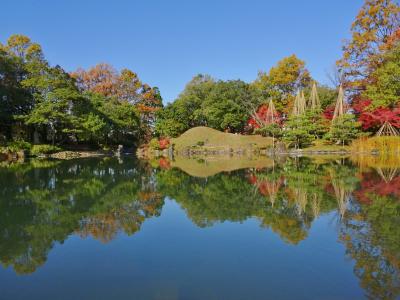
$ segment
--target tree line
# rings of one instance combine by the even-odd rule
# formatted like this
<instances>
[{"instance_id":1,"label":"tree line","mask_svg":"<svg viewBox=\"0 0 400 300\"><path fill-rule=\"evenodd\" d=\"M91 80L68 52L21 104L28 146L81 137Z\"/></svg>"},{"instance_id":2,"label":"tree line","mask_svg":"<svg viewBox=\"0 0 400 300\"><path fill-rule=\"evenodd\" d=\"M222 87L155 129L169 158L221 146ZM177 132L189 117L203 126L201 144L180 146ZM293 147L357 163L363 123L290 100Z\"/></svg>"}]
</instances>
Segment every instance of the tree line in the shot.
<instances>
[{"instance_id":1,"label":"tree line","mask_svg":"<svg viewBox=\"0 0 400 300\"><path fill-rule=\"evenodd\" d=\"M87 70L81 69L68 73L59 66L51 66L45 58L41 46L22 35L12 35L4 45L0 44L0 143L5 144L27 141L36 144L86 144L104 147L117 144L132 145L148 142L152 137L164 138L175 137L193 127L206 126L223 131L246 134L257 133L282 139L291 146L302 147L322 138L335 143L348 143L359 136L375 134L385 123L396 131L400 126L400 6L392 0L366 0L351 27L351 38L343 44L343 53L330 77L334 83L332 87L321 85L313 79L304 61L293 54L281 60L268 71L260 71L256 79L250 83L239 80L218 80L204 74L196 75L174 101L163 107L160 91L142 82L136 73L128 69L119 71L106 64L99 64ZM342 113L336 119L335 104L340 87L344 90ZM311 98L318 96L318 106L309 105ZM304 109L298 109L299 101L303 103ZM273 122L268 119L274 115Z\"/></svg>"},{"instance_id":2,"label":"tree line","mask_svg":"<svg viewBox=\"0 0 400 300\"><path fill-rule=\"evenodd\" d=\"M253 82L248 83L238 80L216 80L207 75L197 75L187 84L184 90L173 103L168 104L163 110L159 111L155 129L156 135L175 137L192 127L199 126L207 126L220 130L238 133L258 133L283 139L292 146L297 147L308 145L314 140L323 138L335 143L348 143L355 138L376 133L385 123L396 129L400 128L400 39L400 6L392 0L366 0L351 27L351 39L343 43L343 57L338 60L334 69L329 76L333 84L333 88L319 84L312 78L304 61L293 55L284 58L267 72L261 71ZM335 112L335 102L337 101L340 87L344 90L342 114L336 119ZM296 95L303 98L303 102L306 109L293 113L296 108ZM312 88L315 83L319 105L311 107ZM274 121L268 120L272 113ZM272 102L274 111L270 112Z\"/></svg>"},{"instance_id":3,"label":"tree line","mask_svg":"<svg viewBox=\"0 0 400 300\"><path fill-rule=\"evenodd\" d=\"M69 73L59 66L51 66L45 57L40 45L31 41L28 37L21 35L11 35L4 45L0 44L0 137L3 144L12 141L22 144L25 142L50 144L77 144L81 143L103 147L116 144L133 145L149 138L152 134L156 112L162 105L162 100L158 88L149 86L141 81L136 73L128 69L118 71L108 64L99 64L87 70L81 69Z\"/></svg>"},{"instance_id":4,"label":"tree line","mask_svg":"<svg viewBox=\"0 0 400 300\"><path fill-rule=\"evenodd\" d=\"M305 62L299 59L295 54L283 59L267 73L259 72L257 79L250 83L239 80L217 80L208 75L198 74L186 86L184 90L175 101L167 105L163 110L159 111L155 129L156 134L160 136L170 136L175 137L192 127L201 126L207 126L219 130L237 133L250 133L254 130L251 125L251 117L256 112L260 113L269 100L273 99L279 113L285 116L289 116L296 93L299 89L305 89L306 94L311 93L310 85L313 80L305 66ZM336 94L335 89L319 84L318 91L324 108L334 101Z\"/></svg>"}]
</instances>

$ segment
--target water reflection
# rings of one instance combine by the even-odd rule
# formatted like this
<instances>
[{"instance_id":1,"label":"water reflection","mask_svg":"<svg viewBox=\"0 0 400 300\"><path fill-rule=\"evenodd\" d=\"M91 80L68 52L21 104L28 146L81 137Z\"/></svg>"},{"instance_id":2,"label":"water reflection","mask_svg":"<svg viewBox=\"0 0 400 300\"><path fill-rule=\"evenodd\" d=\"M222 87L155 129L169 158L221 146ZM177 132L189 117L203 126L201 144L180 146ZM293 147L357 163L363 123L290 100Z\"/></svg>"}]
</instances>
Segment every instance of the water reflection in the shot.
<instances>
[{"instance_id":1,"label":"water reflection","mask_svg":"<svg viewBox=\"0 0 400 300\"><path fill-rule=\"evenodd\" d=\"M108 242L121 230L128 234L132 234L139 230L141 225L146 218L160 214L163 200L160 194L156 191L151 169L138 168L133 161L122 164L110 159L103 160L81 160L72 162L38 161L21 165L16 164L0 170L0 180L2 184L0 206L0 260L4 266L12 266L18 274L27 274L35 271L37 267L45 263L47 255L55 242L63 242L71 233L76 233L83 237L90 235L103 242Z\"/></svg>"},{"instance_id":2,"label":"water reflection","mask_svg":"<svg viewBox=\"0 0 400 300\"><path fill-rule=\"evenodd\" d=\"M0 170L0 260L3 267L11 266L19 274L29 274L45 263L48 255L55 243L63 243L72 233L84 238L90 236L104 243L111 242L120 231L130 236L138 231L146 219L160 215L166 197L174 199L185 212L190 220L199 227L210 227L220 221L242 222L251 218L258 220L260 227L274 231L287 244L297 245L307 238L314 221L321 216L334 213L339 239L346 247L346 255L355 262L354 271L367 295L372 298L396 298L400 293L400 177L396 164L362 158L324 160L307 158L295 158L269 162L259 168L254 163L252 168L220 173L209 177L194 177L173 166L174 162L163 159L152 166L126 157L122 162L115 159L87 159L68 161L32 161L28 163L3 166Z\"/></svg>"}]
</instances>

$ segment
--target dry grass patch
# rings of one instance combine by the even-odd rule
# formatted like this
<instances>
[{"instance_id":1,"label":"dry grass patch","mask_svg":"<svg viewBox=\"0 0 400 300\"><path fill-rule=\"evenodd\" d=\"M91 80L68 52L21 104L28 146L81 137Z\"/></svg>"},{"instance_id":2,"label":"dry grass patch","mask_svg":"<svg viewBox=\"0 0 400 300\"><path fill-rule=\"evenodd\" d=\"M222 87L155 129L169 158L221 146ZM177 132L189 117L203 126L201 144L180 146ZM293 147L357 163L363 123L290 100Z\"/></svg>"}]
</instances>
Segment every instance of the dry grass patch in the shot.
<instances>
[{"instance_id":1,"label":"dry grass patch","mask_svg":"<svg viewBox=\"0 0 400 300\"><path fill-rule=\"evenodd\" d=\"M381 154L389 154L400 155L400 136L376 136L369 138L364 138L353 141L350 149L354 152L367 153L378 152Z\"/></svg>"}]
</instances>

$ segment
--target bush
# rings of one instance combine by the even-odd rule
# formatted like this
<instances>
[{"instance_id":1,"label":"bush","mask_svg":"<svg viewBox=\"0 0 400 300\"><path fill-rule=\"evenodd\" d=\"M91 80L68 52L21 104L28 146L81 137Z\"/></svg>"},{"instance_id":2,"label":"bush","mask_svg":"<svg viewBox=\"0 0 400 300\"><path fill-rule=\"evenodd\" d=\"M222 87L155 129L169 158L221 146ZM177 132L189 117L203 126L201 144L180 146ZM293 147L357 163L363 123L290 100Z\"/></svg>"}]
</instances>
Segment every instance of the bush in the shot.
<instances>
[{"instance_id":1,"label":"bush","mask_svg":"<svg viewBox=\"0 0 400 300\"><path fill-rule=\"evenodd\" d=\"M205 142L203 141L199 141L196 143L198 144L196 145L201 147L205 145Z\"/></svg>"},{"instance_id":2,"label":"bush","mask_svg":"<svg viewBox=\"0 0 400 300\"><path fill-rule=\"evenodd\" d=\"M150 140L149 144L149 148L152 150L159 150L160 148L159 142L157 138L154 138Z\"/></svg>"},{"instance_id":3,"label":"bush","mask_svg":"<svg viewBox=\"0 0 400 300\"><path fill-rule=\"evenodd\" d=\"M31 150L31 154L37 156L37 155L46 154L50 154L61 151L61 148L51 145L43 144L41 145L34 145Z\"/></svg>"},{"instance_id":4,"label":"bush","mask_svg":"<svg viewBox=\"0 0 400 300\"><path fill-rule=\"evenodd\" d=\"M28 142L20 140L19 141L15 141L9 142L7 146L7 150L11 152L17 152L23 150L30 150L32 147L32 145Z\"/></svg>"},{"instance_id":5,"label":"bush","mask_svg":"<svg viewBox=\"0 0 400 300\"><path fill-rule=\"evenodd\" d=\"M170 140L167 138L162 138L158 140L157 138L154 138L150 140L149 144L149 148L152 150L163 150L168 148L170 144Z\"/></svg>"},{"instance_id":6,"label":"bush","mask_svg":"<svg viewBox=\"0 0 400 300\"><path fill-rule=\"evenodd\" d=\"M170 140L167 138L161 138L159 141L159 149L163 150L168 148L170 144Z\"/></svg>"}]
</instances>

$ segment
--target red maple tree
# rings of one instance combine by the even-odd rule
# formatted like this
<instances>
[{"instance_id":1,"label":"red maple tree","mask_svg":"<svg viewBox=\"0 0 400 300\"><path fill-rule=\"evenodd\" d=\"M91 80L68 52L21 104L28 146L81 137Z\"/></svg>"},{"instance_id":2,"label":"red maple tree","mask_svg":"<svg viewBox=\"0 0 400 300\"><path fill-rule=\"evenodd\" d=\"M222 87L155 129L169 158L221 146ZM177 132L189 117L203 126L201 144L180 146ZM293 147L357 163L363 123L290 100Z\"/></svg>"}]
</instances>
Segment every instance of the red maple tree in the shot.
<instances>
[{"instance_id":1,"label":"red maple tree","mask_svg":"<svg viewBox=\"0 0 400 300\"><path fill-rule=\"evenodd\" d=\"M359 120L362 124L363 129L366 130L371 129L375 129L381 127L384 123L388 122L393 126L400 129L400 108L398 107L394 109L387 108L383 107L379 107L372 111L364 111L359 115Z\"/></svg>"},{"instance_id":2,"label":"red maple tree","mask_svg":"<svg viewBox=\"0 0 400 300\"><path fill-rule=\"evenodd\" d=\"M386 107L380 107L373 109L370 108L372 101L368 99L355 98L353 101L352 106L355 114L358 115L358 119L362 124L362 128L365 130L377 129L387 122L396 128L400 128L400 106L396 107L393 109Z\"/></svg>"},{"instance_id":3,"label":"red maple tree","mask_svg":"<svg viewBox=\"0 0 400 300\"><path fill-rule=\"evenodd\" d=\"M267 125L271 123L271 120L268 119L268 115L269 109L268 105L264 104L258 108L258 109L256 113L248 120L247 125L252 128L257 129L263 126L263 125ZM278 123L278 125L281 121L281 116L279 112L275 112L274 115L274 119L275 119L274 123Z\"/></svg>"},{"instance_id":4,"label":"red maple tree","mask_svg":"<svg viewBox=\"0 0 400 300\"><path fill-rule=\"evenodd\" d=\"M333 118L335 107L333 105L326 107L326 108L323 112L323 117L328 120L332 120Z\"/></svg>"}]
</instances>

